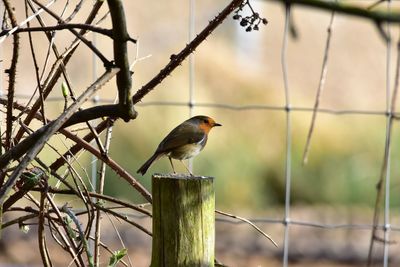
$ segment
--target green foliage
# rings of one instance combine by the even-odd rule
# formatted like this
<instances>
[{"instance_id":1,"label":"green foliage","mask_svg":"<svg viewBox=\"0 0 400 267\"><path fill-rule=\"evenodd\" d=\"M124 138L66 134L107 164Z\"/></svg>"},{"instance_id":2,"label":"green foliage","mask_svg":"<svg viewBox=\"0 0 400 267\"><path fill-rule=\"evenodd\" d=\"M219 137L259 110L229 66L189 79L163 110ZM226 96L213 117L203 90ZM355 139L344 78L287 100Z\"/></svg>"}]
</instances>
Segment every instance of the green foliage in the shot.
<instances>
[{"instance_id":1,"label":"green foliage","mask_svg":"<svg viewBox=\"0 0 400 267\"><path fill-rule=\"evenodd\" d=\"M43 175L45 175L45 172L38 168L35 168L30 171L26 171L22 173L21 178L22 186L21 184L21 189L24 190L28 190L36 185L40 180Z\"/></svg>"},{"instance_id":2,"label":"green foliage","mask_svg":"<svg viewBox=\"0 0 400 267\"><path fill-rule=\"evenodd\" d=\"M21 224L20 223L19 228L21 231L22 232L25 234L27 234L30 230L30 229L29 225Z\"/></svg>"},{"instance_id":3,"label":"green foliage","mask_svg":"<svg viewBox=\"0 0 400 267\"><path fill-rule=\"evenodd\" d=\"M62 94L64 98L67 98L69 95L69 89L67 84L65 84L67 83L63 81L61 85Z\"/></svg>"},{"instance_id":4,"label":"green foliage","mask_svg":"<svg viewBox=\"0 0 400 267\"><path fill-rule=\"evenodd\" d=\"M71 225L73 222L71 218L67 216L64 216L63 219L65 221L63 221L66 226L68 234L72 239L76 240L78 239L78 235L75 232Z\"/></svg>"},{"instance_id":5,"label":"green foliage","mask_svg":"<svg viewBox=\"0 0 400 267\"><path fill-rule=\"evenodd\" d=\"M119 261L121 261L124 256L127 255L127 251L129 251L125 248L120 250L115 251L111 257L110 256L109 262L107 267L115 267Z\"/></svg>"}]
</instances>

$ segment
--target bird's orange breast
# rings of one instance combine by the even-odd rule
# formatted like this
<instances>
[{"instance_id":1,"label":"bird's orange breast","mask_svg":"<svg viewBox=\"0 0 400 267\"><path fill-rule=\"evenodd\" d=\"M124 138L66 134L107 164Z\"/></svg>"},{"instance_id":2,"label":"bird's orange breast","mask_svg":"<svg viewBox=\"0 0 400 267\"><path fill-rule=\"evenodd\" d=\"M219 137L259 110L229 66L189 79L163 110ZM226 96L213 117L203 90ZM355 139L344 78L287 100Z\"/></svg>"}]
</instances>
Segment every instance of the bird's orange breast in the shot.
<instances>
[{"instance_id":1,"label":"bird's orange breast","mask_svg":"<svg viewBox=\"0 0 400 267\"><path fill-rule=\"evenodd\" d=\"M208 134L212 127L208 124L206 123L201 123L200 122L199 127L204 133Z\"/></svg>"}]
</instances>

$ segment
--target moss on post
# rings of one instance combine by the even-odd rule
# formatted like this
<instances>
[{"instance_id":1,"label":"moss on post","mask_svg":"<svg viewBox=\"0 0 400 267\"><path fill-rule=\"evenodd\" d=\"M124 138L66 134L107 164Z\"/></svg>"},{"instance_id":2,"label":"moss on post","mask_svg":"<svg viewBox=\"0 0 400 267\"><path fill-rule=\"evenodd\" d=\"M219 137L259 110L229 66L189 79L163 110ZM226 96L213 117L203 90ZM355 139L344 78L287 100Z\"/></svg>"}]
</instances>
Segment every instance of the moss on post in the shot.
<instances>
[{"instance_id":1,"label":"moss on post","mask_svg":"<svg viewBox=\"0 0 400 267\"><path fill-rule=\"evenodd\" d=\"M172 175L165 175L155 174L152 179L153 201L153 232L152 255L151 267L205 267L214 266L215 232L215 200L213 178L211 177Z\"/></svg>"}]
</instances>

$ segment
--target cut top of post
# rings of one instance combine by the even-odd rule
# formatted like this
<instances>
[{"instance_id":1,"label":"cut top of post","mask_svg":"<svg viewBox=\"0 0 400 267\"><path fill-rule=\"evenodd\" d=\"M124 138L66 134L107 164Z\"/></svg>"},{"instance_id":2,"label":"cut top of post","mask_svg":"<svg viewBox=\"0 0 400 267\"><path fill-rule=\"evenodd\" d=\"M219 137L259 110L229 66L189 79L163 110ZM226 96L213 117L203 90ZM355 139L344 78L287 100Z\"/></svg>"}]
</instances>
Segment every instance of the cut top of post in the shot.
<instances>
[{"instance_id":1,"label":"cut top of post","mask_svg":"<svg viewBox=\"0 0 400 267\"><path fill-rule=\"evenodd\" d=\"M201 176L195 175L193 176L189 174L179 173L175 173L165 174L155 173L154 175L153 173L153 178L158 179L168 178L173 179L183 179L194 180L205 179L209 179L213 180L215 178L213 177L205 176Z\"/></svg>"}]
</instances>

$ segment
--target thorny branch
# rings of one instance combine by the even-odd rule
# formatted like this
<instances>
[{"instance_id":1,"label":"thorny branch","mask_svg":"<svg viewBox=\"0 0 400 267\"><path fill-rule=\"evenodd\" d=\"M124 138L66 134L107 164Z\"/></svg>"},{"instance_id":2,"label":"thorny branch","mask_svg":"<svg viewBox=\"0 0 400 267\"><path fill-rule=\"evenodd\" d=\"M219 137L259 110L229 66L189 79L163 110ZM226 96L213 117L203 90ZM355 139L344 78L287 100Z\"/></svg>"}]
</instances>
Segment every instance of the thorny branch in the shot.
<instances>
[{"instance_id":1,"label":"thorny branch","mask_svg":"<svg viewBox=\"0 0 400 267\"><path fill-rule=\"evenodd\" d=\"M279 2L286 5L301 5L307 7L312 7L331 12L335 12L339 14L349 15L364 18L379 24L386 22L391 23L400 23L400 14L395 12L388 12L376 10L372 10L369 8L364 8L349 4L346 3L346 1L337 1L315 0L267 0L270 1Z\"/></svg>"},{"instance_id":2,"label":"thorny branch","mask_svg":"<svg viewBox=\"0 0 400 267\"><path fill-rule=\"evenodd\" d=\"M61 24L53 26L35 27L19 28L14 32L16 33L29 32L44 32L57 31L69 29L79 29L93 32L101 34L107 36L111 38L114 38L112 30L101 28L93 25L87 24L74 24L71 23L67 24ZM7 29L8 30L4 30L0 33L0 37L8 34L11 30ZM128 36L126 41L130 41L136 44L136 40Z\"/></svg>"},{"instance_id":3,"label":"thorny branch","mask_svg":"<svg viewBox=\"0 0 400 267\"><path fill-rule=\"evenodd\" d=\"M78 46L80 42L78 38L74 40L67 50L59 57L57 57L57 60L54 64L52 69L49 74L47 79L43 84L43 95L44 99L46 99L58 81L61 74L65 74L65 67L69 61L72 57ZM92 23L101 7L104 1L96 1L88 17L85 22L86 25ZM24 125L29 125L31 121L34 117L36 113L40 106L40 100L38 99L33 105L30 112L24 120ZM23 136L24 130L20 129L16 135L15 142L18 143ZM78 34L84 35L86 32L86 30L81 30Z\"/></svg>"},{"instance_id":4,"label":"thorny branch","mask_svg":"<svg viewBox=\"0 0 400 267\"><path fill-rule=\"evenodd\" d=\"M100 58L106 68L112 67L112 63L96 48L93 44L82 35L73 28L69 29L67 29L71 32L87 46ZM54 18L61 24L66 24L66 22L56 14L44 5L40 3L40 2L36 0L32 0L33 2L43 9L50 15Z\"/></svg>"},{"instance_id":5,"label":"thorny branch","mask_svg":"<svg viewBox=\"0 0 400 267\"><path fill-rule=\"evenodd\" d=\"M79 237L83 244L83 248L86 253L88 260L89 266L92 267L94 266L93 256L90 251L89 249L88 242L82 229L81 225L79 221L73 212L65 205L64 205L61 210L65 213L67 213L74 223L77 229L78 229Z\"/></svg>"},{"instance_id":6,"label":"thorny branch","mask_svg":"<svg viewBox=\"0 0 400 267\"><path fill-rule=\"evenodd\" d=\"M151 202L151 194L139 183L136 180L132 175L127 172L116 162L111 158L100 151L91 145L83 138L83 139L65 129L61 129L60 132L66 137L72 140L78 144L82 147L87 151L91 153L99 159L106 164L120 176L124 179L141 193L145 199ZM48 167L48 169L55 172L62 166L60 162L64 163L64 160L70 156L66 153L56 161ZM17 196L9 198L4 204L4 210L6 210L14 203L24 195L20 190L17 195ZM25 109L23 106L16 103L14 103L12 108L21 110ZM36 114L36 119L43 121L43 116L42 118L40 114ZM4 105L7 102L0 98L0 103ZM30 143L25 144L28 148ZM110 120L106 120L106 122L111 123ZM28 108L25 112L30 112ZM33 142L36 138L32 138Z\"/></svg>"},{"instance_id":7,"label":"thorny branch","mask_svg":"<svg viewBox=\"0 0 400 267\"><path fill-rule=\"evenodd\" d=\"M223 21L236 9L240 7L244 0L233 0L212 20L209 23L187 46L177 54L170 55L170 62L153 78L139 89L132 98L134 105L140 101L159 84L188 57L192 53L196 50L196 49Z\"/></svg>"},{"instance_id":8,"label":"thorny branch","mask_svg":"<svg viewBox=\"0 0 400 267\"><path fill-rule=\"evenodd\" d=\"M18 145L24 144L29 151L0 190L0 204L3 204L8 192L33 158L37 155L50 137L61 128L68 119L84 102L106 82L117 73L117 69L111 69L102 76L79 97L76 102L69 107L58 119L44 126L39 130L32 134ZM11 158L15 159L15 155L8 152L2 156L1 159L7 159L2 161L1 168L3 169ZM30 146L34 143L33 147Z\"/></svg>"},{"instance_id":9,"label":"thorny branch","mask_svg":"<svg viewBox=\"0 0 400 267\"><path fill-rule=\"evenodd\" d=\"M12 140L13 116L12 104L14 101L14 97L16 78L16 71L19 54L19 41L20 39L18 34L13 34L13 52L11 64L10 68L5 72L9 74L8 93L7 95L8 99L8 103L10 107L7 108L6 127L6 134L5 147L7 151L12 145ZM9 0L3 0L5 8L7 12L13 27L17 27L17 22L14 10ZM0 187L3 183L3 177L0 181Z\"/></svg>"},{"instance_id":10,"label":"thorny branch","mask_svg":"<svg viewBox=\"0 0 400 267\"><path fill-rule=\"evenodd\" d=\"M43 118L46 118L45 113L45 106L44 102L43 91L40 79L38 62L37 60L35 51L34 46L33 38L31 33L28 33L28 35L30 47L31 52L34 65L36 79L37 83L37 87L39 91L39 95L41 107L41 113ZM28 18L28 5L26 1L25 3L25 9L26 15ZM30 23L28 21L27 25L29 29L30 26ZM44 119L43 123L45 124L47 123L45 119Z\"/></svg>"}]
</instances>

